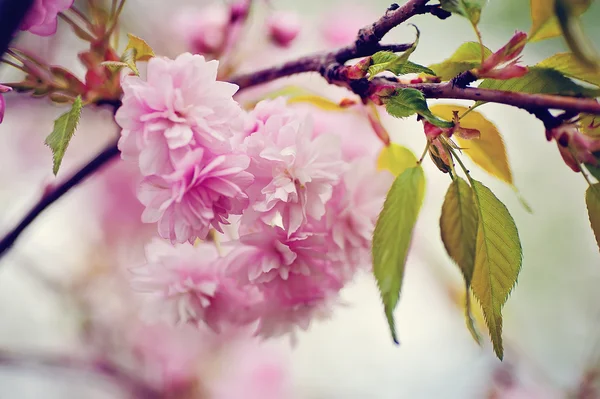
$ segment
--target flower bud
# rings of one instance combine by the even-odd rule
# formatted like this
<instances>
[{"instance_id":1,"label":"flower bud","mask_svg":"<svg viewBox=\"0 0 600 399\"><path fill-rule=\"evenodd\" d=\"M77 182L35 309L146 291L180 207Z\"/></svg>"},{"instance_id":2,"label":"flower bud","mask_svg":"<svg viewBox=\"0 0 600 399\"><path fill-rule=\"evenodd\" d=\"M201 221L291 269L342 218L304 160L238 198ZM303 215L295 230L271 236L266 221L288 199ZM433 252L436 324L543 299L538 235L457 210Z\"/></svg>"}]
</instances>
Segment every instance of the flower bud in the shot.
<instances>
[{"instance_id":1,"label":"flower bud","mask_svg":"<svg viewBox=\"0 0 600 399\"><path fill-rule=\"evenodd\" d=\"M283 47L288 47L300 32L301 28L300 20L297 14L292 12L279 11L271 14L268 19L267 24L271 40L277 45Z\"/></svg>"}]
</instances>

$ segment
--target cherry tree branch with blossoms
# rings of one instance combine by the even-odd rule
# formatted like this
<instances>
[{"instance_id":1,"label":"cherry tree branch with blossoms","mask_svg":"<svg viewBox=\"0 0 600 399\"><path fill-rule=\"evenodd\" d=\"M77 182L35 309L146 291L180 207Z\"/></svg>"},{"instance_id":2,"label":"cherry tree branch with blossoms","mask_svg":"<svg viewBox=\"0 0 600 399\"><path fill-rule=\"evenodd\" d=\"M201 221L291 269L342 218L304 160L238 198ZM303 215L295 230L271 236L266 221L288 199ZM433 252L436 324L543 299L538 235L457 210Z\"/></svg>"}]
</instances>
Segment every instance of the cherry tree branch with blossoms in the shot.
<instances>
[{"instance_id":1,"label":"cherry tree branch with blossoms","mask_svg":"<svg viewBox=\"0 0 600 399\"><path fill-rule=\"evenodd\" d=\"M479 300L496 355L503 358L501 310L516 282L522 265L523 251L516 225L506 206L487 187L473 177L460 158L464 153L483 169L514 187L504 143L497 127L474 109L485 102L509 105L528 111L544 123L547 141L556 141L561 157L572 170L583 174L590 186L586 195L591 225L600 243L598 182L593 185L584 167L598 179L600 143L598 90L577 84L577 79L600 87L598 76L539 65L521 66L519 58L530 37L518 31L495 53L485 47L477 26L484 0L443 0L432 6L429 0L413 0L390 6L381 18L358 31L354 43L236 77L234 52L252 3L244 0L216 13L208 37L193 41L201 54L184 53L173 59L157 56L145 40L130 34L127 47L120 56L111 40L126 1L116 1L106 17L89 20L67 0L37 0L20 27L40 35L54 34L58 16L69 23L77 35L91 46L78 56L87 71L83 80L61 67L46 65L34 56L13 47L2 61L26 73L25 80L0 86L0 92L30 92L73 107L58 118L46 142L54 154L54 173L58 171L84 105L113 105L121 137L63 183L49 188L23 220L0 241L1 257L37 217L71 189L119 155L136 166L138 177L137 198L144 207L140 221L156 226L159 238L146 246L146 263L130 268L130 287L147 298L150 312L171 324L201 325L217 333L233 328L253 328L254 336L273 337L307 328L311 320L327 314L342 288L363 267L373 268L393 339L397 343L393 313L398 302L410 243L425 194L423 159L428 153L437 168L451 177L440 220L441 238L449 255L459 267L465 279L467 325L476 341L481 342L471 314L470 292ZM259 101L249 112L233 97L242 90L295 74L318 73L330 84L346 88L361 99L336 102L309 95L314 103L340 109L352 107L371 125L380 156L374 163L375 153L346 150L342 137L315 130L310 117L293 110L285 96ZM465 42L449 60L426 68L408 59L418 46L420 31L412 44L380 44L381 40L393 28L423 13L441 19L460 14L474 26L479 42ZM392 142L380 118L377 106L384 105L389 115L403 119L415 115L423 124L426 146L420 160L408 149ZM269 21L271 39L284 48L299 33L292 23L278 24L278 18ZM428 105L427 99L475 100L473 107L440 104ZM529 73L554 86L529 89ZM147 71L142 78L136 62L147 62ZM68 16L73 13L84 22Z\"/></svg>"}]
</instances>

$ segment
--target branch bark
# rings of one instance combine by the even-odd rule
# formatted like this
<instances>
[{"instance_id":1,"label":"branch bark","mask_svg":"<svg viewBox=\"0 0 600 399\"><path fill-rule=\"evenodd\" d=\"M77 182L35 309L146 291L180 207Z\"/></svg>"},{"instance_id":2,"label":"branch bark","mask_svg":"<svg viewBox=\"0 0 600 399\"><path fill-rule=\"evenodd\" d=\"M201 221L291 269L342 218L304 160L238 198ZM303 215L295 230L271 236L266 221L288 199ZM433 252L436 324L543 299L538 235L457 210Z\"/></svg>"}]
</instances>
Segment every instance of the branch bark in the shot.
<instances>
[{"instance_id":1,"label":"branch bark","mask_svg":"<svg viewBox=\"0 0 600 399\"><path fill-rule=\"evenodd\" d=\"M116 142L110 145L70 178L59 186L46 195L41 198L38 202L27 214L16 227L7 234L0 242L0 258L11 248L19 237L32 222L43 212L71 189L99 170L110 161L116 158L119 153Z\"/></svg>"}]
</instances>

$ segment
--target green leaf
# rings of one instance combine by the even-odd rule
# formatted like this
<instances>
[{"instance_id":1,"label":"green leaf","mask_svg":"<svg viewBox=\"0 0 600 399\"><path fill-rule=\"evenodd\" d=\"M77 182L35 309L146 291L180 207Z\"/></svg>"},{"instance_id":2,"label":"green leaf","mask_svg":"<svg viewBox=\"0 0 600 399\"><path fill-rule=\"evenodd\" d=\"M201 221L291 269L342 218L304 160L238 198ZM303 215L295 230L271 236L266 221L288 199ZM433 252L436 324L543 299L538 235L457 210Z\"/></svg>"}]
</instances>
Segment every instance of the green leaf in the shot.
<instances>
[{"instance_id":1,"label":"green leaf","mask_svg":"<svg viewBox=\"0 0 600 399\"><path fill-rule=\"evenodd\" d=\"M588 188L586 192L586 203L591 226L595 236L599 248L600 250L600 183L596 183Z\"/></svg>"},{"instance_id":2,"label":"green leaf","mask_svg":"<svg viewBox=\"0 0 600 399\"><path fill-rule=\"evenodd\" d=\"M377 166L379 170L387 170L393 173L394 176L398 176L403 173L407 169L416 166L418 162L416 156L407 148L398 144L392 143L392 144L383 148L377 160Z\"/></svg>"},{"instance_id":3,"label":"green leaf","mask_svg":"<svg viewBox=\"0 0 600 399\"><path fill-rule=\"evenodd\" d=\"M474 42L466 42L461 45L450 58L447 59L440 63L435 64L428 66L432 71L443 80L449 80L466 71L480 66L482 58L488 58L492 53L489 49L484 47L484 56L481 55L481 44Z\"/></svg>"},{"instance_id":4,"label":"green leaf","mask_svg":"<svg viewBox=\"0 0 600 399\"><path fill-rule=\"evenodd\" d=\"M550 68L560 72L568 77L580 80L600 87L600 70L595 70L586 66L580 62L578 60L572 53L558 53L538 63L537 66L546 68Z\"/></svg>"},{"instance_id":5,"label":"green leaf","mask_svg":"<svg viewBox=\"0 0 600 399\"><path fill-rule=\"evenodd\" d=\"M128 48L122 55L121 58L121 62L128 66L136 76L139 76L139 71L136 64L136 50L132 48Z\"/></svg>"},{"instance_id":6,"label":"green leaf","mask_svg":"<svg viewBox=\"0 0 600 399\"><path fill-rule=\"evenodd\" d=\"M385 312L394 342L398 343L394 323L393 312L398 302L407 258L414 228L423 202L425 190L425 178L421 166L407 169L397 177L386 197L383 209L378 218L374 233L372 250L373 260L373 272L377 282L384 306Z\"/></svg>"},{"instance_id":7,"label":"green leaf","mask_svg":"<svg viewBox=\"0 0 600 399\"><path fill-rule=\"evenodd\" d=\"M79 95L74 102L71 110L60 116L54 123L54 128L51 134L45 139L45 144L50 147L53 153L53 171L54 175L57 175L59 169L67 147L76 130L80 117L83 106L82 100Z\"/></svg>"},{"instance_id":8,"label":"green leaf","mask_svg":"<svg viewBox=\"0 0 600 399\"><path fill-rule=\"evenodd\" d=\"M476 244L478 225L478 213L473 191L466 181L458 176L448 188L442 208L440 223L441 237L447 252L460 268L464 278L467 293L465 315L468 328L476 342L480 343L480 337L475 326L471 310L469 292L475 264Z\"/></svg>"},{"instance_id":9,"label":"green leaf","mask_svg":"<svg viewBox=\"0 0 600 399\"><path fill-rule=\"evenodd\" d=\"M432 75L436 75L433 71L426 67L408 61L409 57L416 49L419 42L420 32L416 26L415 27L417 32L415 41L409 49L400 55L394 53L389 51L382 51L375 53L372 57L372 65L368 68L369 79L373 79L378 74L384 71L389 71L397 75L401 75L411 73L426 73Z\"/></svg>"},{"instance_id":10,"label":"green leaf","mask_svg":"<svg viewBox=\"0 0 600 399\"><path fill-rule=\"evenodd\" d=\"M439 118L432 114L423 95L419 90L413 89L399 89L397 93L386 100L386 109L389 114L395 117L402 118L410 116L416 113L420 115L431 123L439 127L445 128L449 128L453 126L453 122L446 121Z\"/></svg>"},{"instance_id":11,"label":"green leaf","mask_svg":"<svg viewBox=\"0 0 600 399\"><path fill-rule=\"evenodd\" d=\"M554 9L564 37L571 51L579 61L588 67L596 69L600 69L600 57L593 43L584 32L582 23L579 17L579 9L587 9L590 5L592 0L555 0Z\"/></svg>"},{"instance_id":12,"label":"green leaf","mask_svg":"<svg viewBox=\"0 0 600 399\"><path fill-rule=\"evenodd\" d=\"M440 4L444 10L460 15L468 19L473 25L478 25L480 18L482 9L485 5L487 1L485 0L440 0Z\"/></svg>"},{"instance_id":13,"label":"green leaf","mask_svg":"<svg viewBox=\"0 0 600 399\"><path fill-rule=\"evenodd\" d=\"M476 180L471 180L479 215L475 262L475 266L471 283L475 297L480 301L495 352L500 360L503 356L502 333L502 316L501 311L512 289L516 283L522 264L522 249L516 225L506 206L486 187Z\"/></svg>"},{"instance_id":14,"label":"green leaf","mask_svg":"<svg viewBox=\"0 0 600 399\"><path fill-rule=\"evenodd\" d=\"M556 94L558 95L596 97L600 94L600 90L587 88L579 85L556 70L549 68L535 66L529 68L529 72L522 77L504 80L485 79L479 86L479 88L491 89L535 94L534 93ZM476 107L485 102L478 101L475 105Z\"/></svg>"},{"instance_id":15,"label":"green leaf","mask_svg":"<svg viewBox=\"0 0 600 399\"><path fill-rule=\"evenodd\" d=\"M424 66L408 61L402 61L400 56L388 51L382 51L373 55L372 58L374 64L369 67L368 71L370 80L376 75L384 71L388 71L393 73L396 75L402 75L412 73L425 73L431 75L435 75L435 73L430 69Z\"/></svg>"}]
</instances>

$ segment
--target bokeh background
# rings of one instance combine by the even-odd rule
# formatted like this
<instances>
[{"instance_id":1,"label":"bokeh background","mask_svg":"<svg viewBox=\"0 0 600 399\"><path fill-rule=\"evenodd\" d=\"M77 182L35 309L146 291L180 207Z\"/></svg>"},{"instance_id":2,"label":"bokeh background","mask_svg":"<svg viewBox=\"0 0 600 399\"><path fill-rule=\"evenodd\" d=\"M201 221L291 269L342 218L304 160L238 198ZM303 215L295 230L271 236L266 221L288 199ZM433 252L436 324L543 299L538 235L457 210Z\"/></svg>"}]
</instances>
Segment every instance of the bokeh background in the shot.
<instances>
[{"instance_id":1,"label":"bokeh background","mask_svg":"<svg viewBox=\"0 0 600 399\"><path fill-rule=\"evenodd\" d=\"M590 228L584 201L586 182L564 165L554 144L546 142L542 124L526 112L496 105L486 105L479 110L498 126L505 140L517 188L534 212L528 214L511 188L472 165L473 175L490 187L507 206L516 220L524 250L524 262L518 283L504 309L505 360L500 364L489 345L477 346L465 328L461 305L457 304L462 279L441 245L438 221L448 178L426 161L427 185L426 202L419 220L396 317L400 346L392 344L374 280L368 274L360 275L342 293L343 302L328 320L314 322L308 331L299 334L293 347L287 339L248 344L241 357L229 352L207 368L219 369L223 383L236 385L235 374L242 364L251 371L267 360L275 365L282 387L280 399L377 398L486 398L496 391L501 398L564 398L576 391L585 373L600 365L600 256ZM127 315L127 293L104 274L111 263L137 259L154 230L138 227L140 207L136 205L130 180L132 171L123 165L113 165L72 191L39 218L0 262L0 398L127 398L111 378L90 373L83 367L39 367L39 359L80 358L90 353L89 343L126 333L119 324ZM5 121L0 127L0 232L8 231L37 200L46 185L56 182L51 173L51 152L42 144L55 118L65 110L44 101L9 94ZM273 8L299 12L304 27L296 44L284 51L248 39L246 52L251 56L242 68L247 71L326 47L321 32L327 25L374 21L390 4L385 1L270 1ZM158 54L174 56L185 50L170 21L180 6L203 7L207 0L127 0L123 29L144 38ZM447 58L463 42L476 38L467 22L455 16L442 22L428 15L413 19L422 32L419 47L412 58L423 66ZM87 110L57 178L68 176L118 133L109 110ZM529 31L530 23L528 0L490 0L480 26L486 46L497 50L517 30ZM56 37L44 38L21 35L19 44L46 59L82 72L74 57L83 47L63 25ZM420 124L415 121L384 119L395 140L420 154L425 143ZM567 48L559 38L527 46L523 60L530 65ZM588 34L600 47L600 3L596 1L584 18ZM339 89L326 87L318 76L308 75L289 80L313 87L334 98L345 95ZM396 28L384 41L411 41L415 32L407 26ZM244 399L256 396L247 391L213 396ZM99 319L113 330L86 332L86 326L96 326ZM17 75L3 67L0 76L8 82ZM257 14L253 29L257 31L265 27Z\"/></svg>"}]
</instances>

